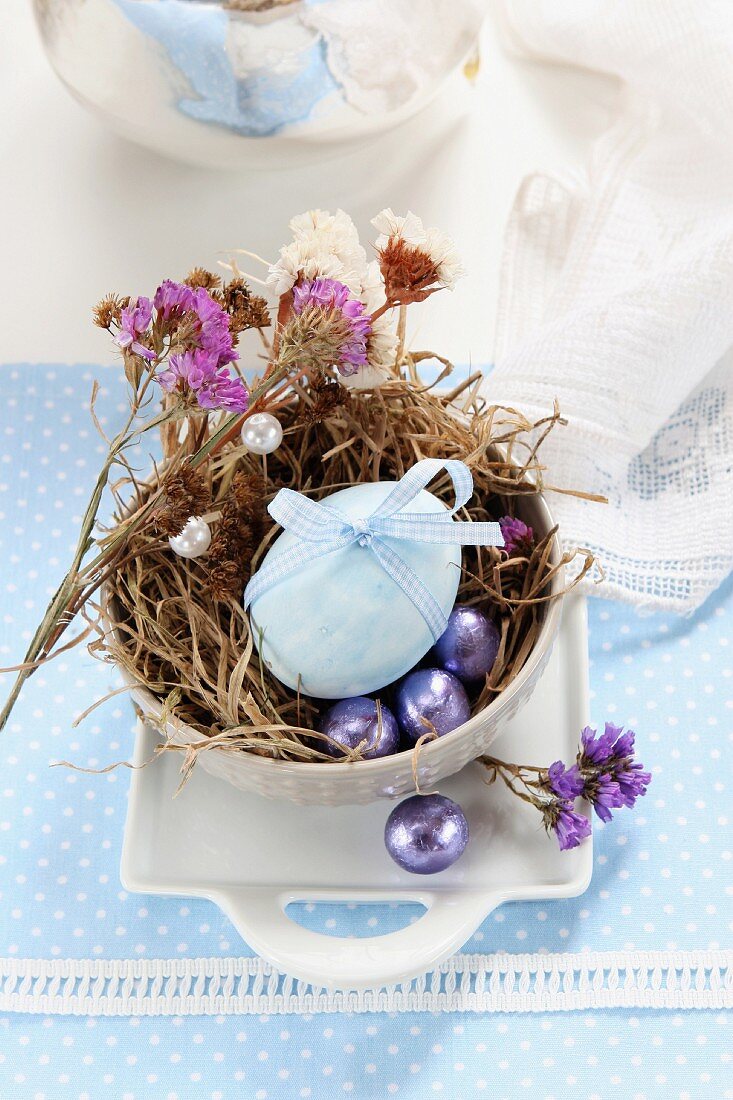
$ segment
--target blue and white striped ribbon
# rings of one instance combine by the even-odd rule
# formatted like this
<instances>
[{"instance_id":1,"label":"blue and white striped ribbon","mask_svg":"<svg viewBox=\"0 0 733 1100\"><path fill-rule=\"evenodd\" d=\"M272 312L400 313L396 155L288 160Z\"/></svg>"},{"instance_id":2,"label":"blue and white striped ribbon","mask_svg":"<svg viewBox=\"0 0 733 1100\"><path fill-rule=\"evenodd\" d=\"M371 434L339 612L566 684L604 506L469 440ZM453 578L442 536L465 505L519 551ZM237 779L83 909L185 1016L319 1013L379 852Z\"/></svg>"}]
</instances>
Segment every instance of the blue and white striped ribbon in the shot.
<instances>
[{"instance_id":1,"label":"blue and white striped ribbon","mask_svg":"<svg viewBox=\"0 0 733 1100\"><path fill-rule=\"evenodd\" d=\"M423 459L410 469L373 513L367 517L351 520L331 504L315 501L291 489L281 489L267 508L274 520L301 540L279 556L263 564L248 583L244 595L244 607L248 607L279 582L312 561L355 543L373 553L384 570L409 598L426 622L435 640L443 634L447 625L447 618L426 585L392 547L385 542L385 538L435 544L503 546L504 541L498 522L458 522L452 518L470 499L473 492L473 480L469 468L460 460ZM447 471L452 481L456 496L453 508L436 513L406 512L402 510L443 470Z\"/></svg>"}]
</instances>

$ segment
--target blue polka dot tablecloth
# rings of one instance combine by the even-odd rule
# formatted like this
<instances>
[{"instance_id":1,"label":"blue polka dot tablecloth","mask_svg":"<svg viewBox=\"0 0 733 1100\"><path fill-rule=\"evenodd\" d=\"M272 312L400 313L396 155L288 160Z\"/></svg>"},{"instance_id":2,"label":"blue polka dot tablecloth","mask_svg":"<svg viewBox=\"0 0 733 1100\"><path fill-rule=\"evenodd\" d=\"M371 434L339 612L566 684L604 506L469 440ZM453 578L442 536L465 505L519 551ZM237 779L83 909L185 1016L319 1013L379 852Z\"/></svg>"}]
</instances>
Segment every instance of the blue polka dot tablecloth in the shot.
<instances>
[{"instance_id":1,"label":"blue polka dot tablecloth","mask_svg":"<svg viewBox=\"0 0 733 1100\"><path fill-rule=\"evenodd\" d=\"M118 874L129 772L122 768L102 774L49 766L60 759L94 770L131 755L134 721L128 700L113 697L75 728L74 717L116 685L114 670L76 648L38 671L28 683L0 743L0 1100L98 1100L192 1100L410 1097L655 1098L733 1098L733 859L731 793L733 786L733 587L729 581L691 620L662 615L642 617L623 605L590 600L590 643L593 722L609 719L637 730L640 756L655 778L640 808L596 829L594 878L586 894L574 900L502 906L454 959L398 996L333 999L283 981L253 955L213 903L126 894ZM116 369L16 365L0 367L0 664L17 661L65 565L104 448L88 416L93 377L102 382L97 409L103 428L111 431L125 410L123 383ZM316 906L292 914L301 922L337 935L375 934L416 918L410 908Z\"/></svg>"}]
</instances>

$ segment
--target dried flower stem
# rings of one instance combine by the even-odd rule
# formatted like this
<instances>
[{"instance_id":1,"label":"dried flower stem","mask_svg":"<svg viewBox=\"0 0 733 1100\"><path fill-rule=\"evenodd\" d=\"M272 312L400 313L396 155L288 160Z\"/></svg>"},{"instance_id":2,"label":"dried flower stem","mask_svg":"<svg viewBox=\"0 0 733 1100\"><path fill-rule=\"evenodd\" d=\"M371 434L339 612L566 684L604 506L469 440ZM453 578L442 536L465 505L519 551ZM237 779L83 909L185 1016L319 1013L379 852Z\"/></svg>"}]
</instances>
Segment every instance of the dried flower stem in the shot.
<instances>
[{"instance_id":1,"label":"dried flower stem","mask_svg":"<svg viewBox=\"0 0 733 1100\"><path fill-rule=\"evenodd\" d=\"M108 452L94 486L91 497L85 510L76 547L70 567L53 597L27 649L22 668L0 713L0 731L4 726L25 682L35 669L39 658L48 652L49 640L53 645L69 623L70 619L64 620L68 606L82 585L80 567L86 554L94 542L92 533L110 471L124 449L140 434L133 429L152 377L152 371L148 369L131 402L130 412L121 430L110 443ZM96 395L96 388L93 392L93 400Z\"/></svg>"},{"instance_id":2,"label":"dried flower stem","mask_svg":"<svg viewBox=\"0 0 733 1100\"><path fill-rule=\"evenodd\" d=\"M162 483L129 520L121 523L111 535L97 543L93 535L104 490L108 483L110 471L119 462L124 451L144 433L169 422L182 414L178 408L170 408L136 428L157 363L145 368L132 394L129 413L122 428L112 440L85 510L76 547L71 564L47 608L31 640L8 697L0 711L0 731L4 728L26 680L48 656L90 594L99 587L98 577L100 572L105 573L113 563L119 549L126 541L152 514L163 492ZM247 414L233 415L197 449L190 459L190 467L195 470L211 455L237 434L242 423L252 411L252 406ZM288 374L289 366L284 364L276 369L251 392L252 405ZM103 545L103 550L82 567L86 555L95 544Z\"/></svg>"}]
</instances>

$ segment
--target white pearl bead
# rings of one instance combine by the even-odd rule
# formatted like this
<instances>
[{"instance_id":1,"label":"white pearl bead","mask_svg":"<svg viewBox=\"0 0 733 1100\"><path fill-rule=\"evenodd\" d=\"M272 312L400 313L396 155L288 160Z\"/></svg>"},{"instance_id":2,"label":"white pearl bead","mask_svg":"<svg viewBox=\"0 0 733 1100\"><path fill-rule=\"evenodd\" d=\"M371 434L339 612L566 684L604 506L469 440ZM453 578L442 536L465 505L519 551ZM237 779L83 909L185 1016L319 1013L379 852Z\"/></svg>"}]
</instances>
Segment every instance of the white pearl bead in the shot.
<instances>
[{"instance_id":1,"label":"white pearl bead","mask_svg":"<svg viewBox=\"0 0 733 1100\"><path fill-rule=\"evenodd\" d=\"M209 548L212 536L209 526L203 519L196 517L191 517L179 535L169 538L169 545L176 554L187 559L192 559L203 555Z\"/></svg>"},{"instance_id":2,"label":"white pearl bead","mask_svg":"<svg viewBox=\"0 0 733 1100\"><path fill-rule=\"evenodd\" d=\"M265 455L273 452L282 444L283 434L283 429L276 417L269 413L263 412L254 414L245 421L241 434L242 441L249 451L256 454Z\"/></svg>"}]
</instances>

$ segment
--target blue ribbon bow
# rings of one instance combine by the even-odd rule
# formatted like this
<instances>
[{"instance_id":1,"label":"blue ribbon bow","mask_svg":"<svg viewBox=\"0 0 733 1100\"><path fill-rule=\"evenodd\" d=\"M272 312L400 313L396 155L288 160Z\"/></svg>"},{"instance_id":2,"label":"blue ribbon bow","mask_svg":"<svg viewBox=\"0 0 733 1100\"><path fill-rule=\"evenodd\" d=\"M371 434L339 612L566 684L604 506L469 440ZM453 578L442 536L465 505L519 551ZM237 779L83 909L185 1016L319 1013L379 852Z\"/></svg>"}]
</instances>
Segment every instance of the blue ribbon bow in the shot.
<instances>
[{"instance_id":1,"label":"blue ribbon bow","mask_svg":"<svg viewBox=\"0 0 733 1100\"><path fill-rule=\"evenodd\" d=\"M454 521L453 516L472 498L473 478L467 466L458 460L423 459L410 468L372 515L352 521L331 504L316 501L290 489L280 489L268 507L269 514L285 529L298 536L301 541L269 562L265 562L249 581L244 594L245 609L280 581L312 561L355 543L373 553L381 566L409 598L424 619L436 641L445 631L448 619L424 583L395 550L385 542L385 538L435 544L503 546L504 542L499 523ZM452 510L435 513L405 512L401 510L444 468L450 475L456 496Z\"/></svg>"}]
</instances>

